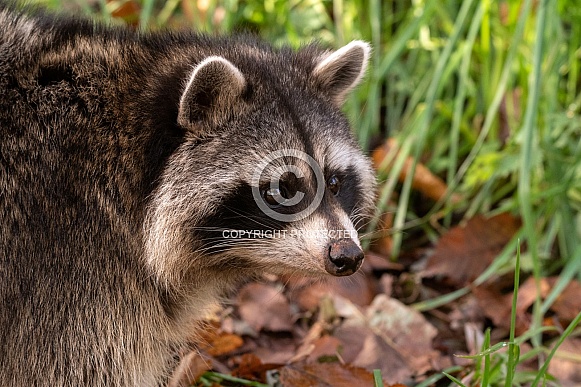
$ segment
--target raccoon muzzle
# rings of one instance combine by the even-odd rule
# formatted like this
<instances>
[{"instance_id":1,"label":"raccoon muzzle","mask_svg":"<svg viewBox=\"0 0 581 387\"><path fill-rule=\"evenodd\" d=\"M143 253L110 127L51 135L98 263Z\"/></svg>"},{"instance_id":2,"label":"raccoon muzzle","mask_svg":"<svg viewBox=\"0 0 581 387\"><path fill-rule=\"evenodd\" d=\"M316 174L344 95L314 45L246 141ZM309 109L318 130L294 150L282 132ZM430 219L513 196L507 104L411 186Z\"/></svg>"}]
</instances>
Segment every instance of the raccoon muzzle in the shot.
<instances>
[{"instance_id":1,"label":"raccoon muzzle","mask_svg":"<svg viewBox=\"0 0 581 387\"><path fill-rule=\"evenodd\" d=\"M325 262L325 268L327 272L335 276L346 276L355 273L361 265L364 257L364 254L360 247L352 240L348 239L342 239L337 241L331 242Z\"/></svg>"}]
</instances>

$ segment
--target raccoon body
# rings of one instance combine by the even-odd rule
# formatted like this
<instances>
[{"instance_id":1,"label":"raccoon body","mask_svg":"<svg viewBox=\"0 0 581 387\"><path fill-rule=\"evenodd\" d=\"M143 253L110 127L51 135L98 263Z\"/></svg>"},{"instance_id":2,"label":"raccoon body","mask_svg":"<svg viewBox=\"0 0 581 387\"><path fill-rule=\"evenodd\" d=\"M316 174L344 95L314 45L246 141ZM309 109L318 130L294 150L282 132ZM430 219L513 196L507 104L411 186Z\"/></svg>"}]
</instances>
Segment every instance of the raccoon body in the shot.
<instances>
[{"instance_id":1,"label":"raccoon body","mask_svg":"<svg viewBox=\"0 0 581 387\"><path fill-rule=\"evenodd\" d=\"M192 33L142 34L37 12L20 13L0 3L0 385L151 386L167 384L178 352L187 346L197 321L219 297L246 279L264 272L297 275L349 275L356 271L364 258L355 232L358 221L372 206L374 181L369 160L362 155L339 108L349 91L357 85L365 70L370 47L358 40L332 53L310 45L296 52L286 48L275 49L251 37L209 37Z\"/></svg>"}]
</instances>

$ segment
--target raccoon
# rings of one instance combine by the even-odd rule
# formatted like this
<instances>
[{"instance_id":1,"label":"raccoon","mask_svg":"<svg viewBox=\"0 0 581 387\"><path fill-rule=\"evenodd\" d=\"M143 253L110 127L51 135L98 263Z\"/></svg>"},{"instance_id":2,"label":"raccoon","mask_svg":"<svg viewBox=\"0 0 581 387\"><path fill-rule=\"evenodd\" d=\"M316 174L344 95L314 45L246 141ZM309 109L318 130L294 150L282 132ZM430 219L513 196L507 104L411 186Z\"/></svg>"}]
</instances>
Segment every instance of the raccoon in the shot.
<instances>
[{"instance_id":1,"label":"raccoon","mask_svg":"<svg viewBox=\"0 0 581 387\"><path fill-rule=\"evenodd\" d=\"M339 276L354 274L364 258L356 231L373 206L374 178L371 164L353 139L348 121L341 112L343 102L365 73L371 46L356 40L333 52L311 44L296 51L289 48L275 48L251 36L211 37L191 32L141 33L33 10L15 11L14 7L0 4L0 386L166 386L179 354L190 347L200 320L211 306L243 281L265 272L290 275Z\"/></svg>"}]
</instances>

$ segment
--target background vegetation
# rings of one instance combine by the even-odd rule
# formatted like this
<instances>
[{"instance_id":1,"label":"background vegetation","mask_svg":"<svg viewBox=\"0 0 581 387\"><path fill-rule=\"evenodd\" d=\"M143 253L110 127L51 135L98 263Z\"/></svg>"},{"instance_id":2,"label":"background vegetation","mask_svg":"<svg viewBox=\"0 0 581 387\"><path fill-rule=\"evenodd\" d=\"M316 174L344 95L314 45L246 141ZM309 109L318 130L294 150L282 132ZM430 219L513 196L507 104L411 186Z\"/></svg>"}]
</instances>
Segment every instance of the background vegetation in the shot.
<instances>
[{"instance_id":1,"label":"background vegetation","mask_svg":"<svg viewBox=\"0 0 581 387\"><path fill-rule=\"evenodd\" d=\"M351 118L361 145L370 151L390 137L398 144L379 169L380 185L377 216L369 230L378 230L380 215L385 212L394 213L391 254L394 259L408 246L437 241L448 228L477 214L491 215L509 211L522 218L522 229L493 264L492 272L514 270L517 238L522 242L521 271L539 281L545 276L561 275L553 294L543 302L537 297L530 334L534 345L540 348L542 319L550 304L571 279L581 277L581 5L575 0L406 0L245 0L159 0L125 1L43 0L48 7L66 9L116 23L128 23L139 29L181 28L189 27L215 34L250 29L276 44L300 45L316 39L331 47L338 47L353 39L364 39L373 45L374 53L367 81L349 101L345 109ZM448 191L439 201L427 202L412 190L412 172L404 180L398 179L406 158L413 157L412 171L420 161L447 183ZM488 378L487 383L504 383Z\"/></svg>"}]
</instances>

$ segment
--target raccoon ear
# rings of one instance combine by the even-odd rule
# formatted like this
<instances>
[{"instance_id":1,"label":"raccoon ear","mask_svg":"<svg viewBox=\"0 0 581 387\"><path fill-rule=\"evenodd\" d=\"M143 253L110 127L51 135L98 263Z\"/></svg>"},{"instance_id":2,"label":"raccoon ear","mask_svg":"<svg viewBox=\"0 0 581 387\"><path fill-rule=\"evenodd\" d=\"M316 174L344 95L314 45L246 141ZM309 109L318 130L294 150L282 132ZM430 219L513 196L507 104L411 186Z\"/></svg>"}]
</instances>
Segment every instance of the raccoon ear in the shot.
<instances>
[{"instance_id":1,"label":"raccoon ear","mask_svg":"<svg viewBox=\"0 0 581 387\"><path fill-rule=\"evenodd\" d=\"M340 106L344 102L349 91L358 85L366 70L371 49L370 45L362 41L352 41L352 42L334 52L322 57L312 72L318 87L331 97L336 104Z\"/></svg>"},{"instance_id":2,"label":"raccoon ear","mask_svg":"<svg viewBox=\"0 0 581 387\"><path fill-rule=\"evenodd\" d=\"M212 128L224 121L246 88L246 81L242 73L230 61L218 56L211 56L204 60L195 67L180 99L177 122L180 126L194 131L198 136L203 137Z\"/></svg>"}]
</instances>

